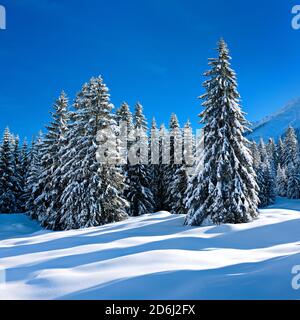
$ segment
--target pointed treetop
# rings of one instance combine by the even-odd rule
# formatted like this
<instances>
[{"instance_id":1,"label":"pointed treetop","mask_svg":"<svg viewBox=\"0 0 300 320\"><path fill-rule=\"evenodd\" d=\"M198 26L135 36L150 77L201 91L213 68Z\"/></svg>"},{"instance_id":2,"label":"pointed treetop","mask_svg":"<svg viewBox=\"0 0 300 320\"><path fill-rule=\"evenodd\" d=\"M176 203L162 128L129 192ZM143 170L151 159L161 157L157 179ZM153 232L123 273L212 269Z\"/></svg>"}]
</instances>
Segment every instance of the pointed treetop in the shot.
<instances>
[{"instance_id":1,"label":"pointed treetop","mask_svg":"<svg viewBox=\"0 0 300 320\"><path fill-rule=\"evenodd\" d=\"M130 115L131 117L131 113L129 105L128 106L127 102L123 102L120 107L116 112L117 116L119 116L120 120L124 120L125 116L126 118Z\"/></svg>"},{"instance_id":2,"label":"pointed treetop","mask_svg":"<svg viewBox=\"0 0 300 320\"><path fill-rule=\"evenodd\" d=\"M190 119L188 119L185 125L186 130L187 129L191 128L191 124Z\"/></svg>"},{"instance_id":3,"label":"pointed treetop","mask_svg":"<svg viewBox=\"0 0 300 320\"><path fill-rule=\"evenodd\" d=\"M124 122L127 124L128 132L129 132L132 130L133 126L133 118L129 105L125 102L123 102L119 108L119 109L116 110L116 120L119 125L122 123L120 122Z\"/></svg>"},{"instance_id":4,"label":"pointed treetop","mask_svg":"<svg viewBox=\"0 0 300 320\"><path fill-rule=\"evenodd\" d=\"M152 130L156 130L157 129L157 125L155 117L153 117L152 120L151 128Z\"/></svg>"},{"instance_id":5,"label":"pointed treetop","mask_svg":"<svg viewBox=\"0 0 300 320\"><path fill-rule=\"evenodd\" d=\"M143 106L138 102L137 101L135 108L134 121L135 119L135 127L137 128L141 128L145 130L147 130L147 124L146 119L143 113Z\"/></svg>"},{"instance_id":6,"label":"pointed treetop","mask_svg":"<svg viewBox=\"0 0 300 320\"><path fill-rule=\"evenodd\" d=\"M174 113L173 112L170 119L169 128L171 129L175 129L179 128L179 122L176 114Z\"/></svg>"}]
</instances>

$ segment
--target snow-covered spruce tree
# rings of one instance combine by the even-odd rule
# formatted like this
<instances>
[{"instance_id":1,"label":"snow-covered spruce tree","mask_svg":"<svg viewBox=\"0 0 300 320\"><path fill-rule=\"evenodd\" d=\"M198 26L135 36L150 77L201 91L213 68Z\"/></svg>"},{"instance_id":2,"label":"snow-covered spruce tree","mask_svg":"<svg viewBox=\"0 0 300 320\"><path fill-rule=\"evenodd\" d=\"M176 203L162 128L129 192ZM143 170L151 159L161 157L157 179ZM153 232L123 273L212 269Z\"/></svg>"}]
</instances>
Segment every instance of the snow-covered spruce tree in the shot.
<instances>
[{"instance_id":1,"label":"snow-covered spruce tree","mask_svg":"<svg viewBox=\"0 0 300 320\"><path fill-rule=\"evenodd\" d=\"M148 154L149 150L148 147L147 124L145 117L143 113L143 109L140 103L137 102L134 115L134 131L135 139L134 143L130 149L130 154L135 155L135 159L130 158L130 163L128 167L128 183L129 185L127 195L126 193L127 199L130 205L129 214L132 216L138 216L144 214L149 213L154 211L154 197L151 188L151 166L148 161Z\"/></svg>"},{"instance_id":2,"label":"snow-covered spruce tree","mask_svg":"<svg viewBox=\"0 0 300 320\"><path fill-rule=\"evenodd\" d=\"M16 210L16 200L15 187L17 183L15 175L15 168L12 145L12 137L10 132L8 128L6 128L4 134L0 151L0 213L14 213Z\"/></svg>"},{"instance_id":3,"label":"snow-covered spruce tree","mask_svg":"<svg viewBox=\"0 0 300 320\"><path fill-rule=\"evenodd\" d=\"M275 185L275 177L271 168L270 164L267 162L261 162L257 170L257 178L259 189L259 206L261 207L265 207L275 203L276 194Z\"/></svg>"},{"instance_id":4,"label":"snow-covered spruce tree","mask_svg":"<svg viewBox=\"0 0 300 320\"><path fill-rule=\"evenodd\" d=\"M16 136L12 136L12 146L13 158L14 176L15 182L14 187L15 205L14 212L18 213L22 212L22 199L21 199L23 192L21 184L22 182L21 161L21 160L20 139L18 135Z\"/></svg>"},{"instance_id":5,"label":"snow-covered spruce tree","mask_svg":"<svg viewBox=\"0 0 300 320\"><path fill-rule=\"evenodd\" d=\"M255 171L259 168L261 161L261 157L258 145L257 144L254 140L250 145L250 150L252 155L253 161L253 166L255 170Z\"/></svg>"},{"instance_id":6,"label":"snow-covered spruce tree","mask_svg":"<svg viewBox=\"0 0 300 320\"><path fill-rule=\"evenodd\" d=\"M277 195L282 197L286 197L287 195L287 190L288 182L286 172L286 170L279 165L278 164L276 179L276 187Z\"/></svg>"},{"instance_id":7,"label":"snow-covered spruce tree","mask_svg":"<svg viewBox=\"0 0 300 320\"><path fill-rule=\"evenodd\" d=\"M267 150L267 148L263 139L261 139L258 146L260 157L260 162L263 163L269 163L269 156Z\"/></svg>"},{"instance_id":8,"label":"snow-covered spruce tree","mask_svg":"<svg viewBox=\"0 0 300 320\"><path fill-rule=\"evenodd\" d=\"M258 192L259 200L259 207L265 207L269 205L274 203L276 194L275 189L275 177L274 172L271 168L269 158L269 154L266 146L263 140L261 140L258 146L255 141L251 143L250 148L252 154L253 160L253 166L257 176L257 181L259 188L259 194Z\"/></svg>"},{"instance_id":9,"label":"snow-covered spruce tree","mask_svg":"<svg viewBox=\"0 0 300 320\"><path fill-rule=\"evenodd\" d=\"M161 124L158 132L159 138L158 136L159 151L158 149L159 155L159 164L157 170L157 193L158 197L156 199L156 211L162 211L160 210L170 211L170 207L168 201L168 190L165 181L167 181L167 170L169 165L170 159L170 137L169 133L164 124Z\"/></svg>"},{"instance_id":10,"label":"snow-covered spruce tree","mask_svg":"<svg viewBox=\"0 0 300 320\"><path fill-rule=\"evenodd\" d=\"M284 165L287 169L290 166L294 166L297 164L298 156L298 143L296 135L294 128L290 127L289 127L286 132L284 142L283 157Z\"/></svg>"},{"instance_id":11,"label":"snow-covered spruce tree","mask_svg":"<svg viewBox=\"0 0 300 320\"><path fill-rule=\"evenodd\" d=\"M185 181L185 169L183 166L183 153L182 132L176 114L173 113L171 116L169 125L170 139L170 162L166 169L165 175L165 179L164 183L167 189L167 202L170 212L176 214L176 209L178 209L178 206L181 201L178 202L178 199L185 197L181 194L179 194L179 185L180 183L181 192L183 187L182 185Z\"/></svg>"},{"instance_id":12,"label":"snow-covered spruce tree","mask_svg":"<svg viewBox=\"0 0 300 320\"><path fill-rule=\"evenodd\" d=\"M123 102L119 109L116 112L116 118L117 124L120 129L120 135L121 143L120 147L121 155L123 159L122 170L123 174L125 177L125 184L126 184L125 188L124 193L125 198L127 198L127 194L129 190L128 171L129 164L128 161L128 151L130 148L133 141L132 141L134 137L132 136L134 131L133 120L133 116L130 110L129 105L125 102Z\"/></svg>"},{"instance_id":13,"label":"snow-covered spruce tree","mask_svg":"<svg viewBox=\"0 0 300 320\"><path fill-rule=\"evenodd\" d=\"M287 168L288 181L287 186L287 197L290 199L300 199L300 164L299 162L293 165L292 162L291 162Z\"/></svg>"},{"instance_id":14,"label":"snow-covered spruce tree","mask_svg":"<svg viewBox=\"0 0 300 320\"><path fill-rule=\"evenodd\" d=\"M37 219L38 218L36 210L35 201L40 195L42 191L39 187L40 187L39 182L39 178L42 172L42 167L41 162L42 154L43 136L42 132L40 132L35 142L33 139L31 147L29 159L30 159L27 177L26 178L25 190L24 195L25 210L28 215L33 219Z\"/></svg>"},{"instance_id":15,"label":"snow-covered spruce tree","mask_svg":"<svg viewBox=\"0 0 300 320\"><path fill-rule=\"evenodd\" d=\"M21 207L20 205L21 211L22 212L26 212L26 201L27 201L25 193L26 193L26 181L29 173L30 159L30 153L28 149L28 143L26 139L26 137L23 142L20 154L20 168L19 172L20 180L20 186L22 194L21 193L20 199Z\"/></svg>"},{"instance_id":16,"label":"snow-covered spruce tree","mask_svg":"<svg viewBox=\"0 0 300 320\"><path fill-rule=\"evenodd\" d=\"M178 181L174 184L176 177L175 175L177 170L182 166L183 151L182 140L182 133L179 125L178 118L174 112L171 116L169 125L170 141L170 163L166 167L164 178L164 184L166 187L167 198L166 200L168 207L166 210L168 209L170 212L175 213L175 205L178 196L176 190ZM181 144L178 149L177 143ZM181 151L178 150L181 146Z\"/></svg>"},{"instance_id":17,"label":"snow-covered spruce tree","mask_svg":"<svg viewBox=\"0 0 300 320\"><path fill-rule=\"evenodd\" d=\"M189 180L187 168L185 165L180 165L182 166L178 166L177 170L176 170L173 178L172 187L170 191L171 193L172 200L172 204L171 213L176 214L186 214L186 193L188 186L188 178Z\"/></svg>"},{"instance_id":18,"label":"snow-covered spruce tree","mask_svg":"<svg viewBox=\"0 0 300 320\"><path fill-rule=\"evenodd\" d=\"M277 149L278 165L280 165L282 169L283 168L285 164L284 163L284 146L283 141L280 137L279 140L277 144Z\"/></svg>"},{"instance_id":19,"label":"snow-covered spruce tree","mask_svg":"<svg viewBox=\"0 0 300 320\"><path fill-rule=\"evenodd\" d=\"M126 125L127 128L123 128L121 129L126 129L126 132L120 132L121 144L121 150L122 156L126 159L126 163L125 170L127 170L127 165L128 149L130 148L132 140L134 139L133 134L133 128L134 130L133 121L133 116L130 110L129 106L125 101L116 112L116 117L117 125L119 126L124 125L122 126Z\"/></svg>"},{"instance_id":20,"label":"snow-covered spruce tree","mask_svg":"<svg viewBox=\"0 0 300 320\"><path fill-rule=\"evenodd\" d=\"M119 221L127 218L126 208L127 204L122 195L124 190L124 178L118 165L107 165L107 163L100 163L96 156L99 145L97 141L97 137L98 133L111 128L116 127L116 121L112 111L114 107L110 102L110 98L108 90L101 77L93 78L88 83L84 85L80 93L78 94L74 105L75 111L72 116L72 122L67 136L68 144L65 150L65 154L62 160L63 164L61 169L62 175L62 183L66 185L60 200L62 205L61 210L61 219L59 225L60 229L73 229L77 228L98 226L106 223ZM119 157L120 153L115 153L114 158Z\"/></svg>"},{"instance_id":21,"label":"snow-covered spruce tree","mask_svg":"<svg viewBox=\"0 0 300 320\"><path fill-rule=\"evenodd\" d=\"M160 207L161 202L160 197L161 197L160 190L159 191L161 181L160 172L160 168L159 163L160 159L159 154L159 132L157 126L157 124L155 118L152 119L151 127L151 131L149 139L149 145L150 149L149 153L150 161L150 167L151 183L150 187L153 195L154 203L154 211L158 211L161 210L161 205Z\"/></svg>"},{"instance_id":22,"label":"snow-covered spruce tree","mask_svg":"<svg viewBox=\"0 0 300 320\"><path fill-rule=\"evenodd\" d=\"M120 107L116 112L116 120L118 125L120 125L121 122L125 122L127 124L128 134L133 130L133 117L128 104L125 102L123 102Z\"/></svg>"},{"instance_id":23,"label":"snow-covered spruce tree","mask_svg":"<svg viewBox=\"0 0 300 320\"><path fill-rule=\"evenodd\" d=\"M206 219L216 224L225 223L243 223L249 221L258 216L258 189L255 173L253 169L253 160L247 146L249 142L243 135L247 128L248 123L245 119L244 115L239 106L239 96L237 89L236 76L229 63L230 58L228 49L224 40L220 40L218 47L219 57L215 59L210 59L211 70L204 74L209 78L204 84L207 92L201 97L204 101L203 105L205 109L200 115L204 128L204 169L193 178L193 192L187 204L188 208L188 214L185 221L185 225L201 225Z\"/></svg>"},{"instance_id":24,"label":"snow-covered spruce tree","mask_svg":"<svg viewBox=\"0 0 300 320\"><path fill-rule=\"evenodd\" d=\"M192 130L190 122L188 120L184 127L183 134L183 160L182 165L178 165L173 178L173 181L170 181L172 187L171 190L172 199L174 199L171 210L172 213L182 214L186 214L187 211L186 208L187 193L189 184L189 179L191 174L193 174L194 168L195 145L195 141Z\"/></svg>"},{"instance_id":25,"label":"snow-covered spruce tree","mask_svg":"<svg viewBox=\"0 0 300 320\"><path fill-rule=\"evenodd\" d=\"M271 169L272 170L274 175L276 175L276 173L278 165L278 159L277 148L275 142L273 138L270 138L266 147L267 152L270 165Z\"/></svg>"},{"instance_id":26,"label":"snow-covered spruce tree","mask_svg":"<svg viewBox=\"0 0 300 320\"><path fill-rule=\"evenodd\" d=\"M66 137L68 128L68 124L70 117L68 109L68 99L65 93L63 91L60 96L53 105L53 112L51 112L52 122L46 127L47 131L43 139L42 156L41 162L42 170L41 174L39 177L39 186L42 191L41 195L35 200L36 212L41 225L49 229L55 230L59 229L60 215L60 197L64 189L64 185L61 183L60 170L62 165L61 160L61 148L65 153L66 141Z\"/></svg>"}]
</instances>

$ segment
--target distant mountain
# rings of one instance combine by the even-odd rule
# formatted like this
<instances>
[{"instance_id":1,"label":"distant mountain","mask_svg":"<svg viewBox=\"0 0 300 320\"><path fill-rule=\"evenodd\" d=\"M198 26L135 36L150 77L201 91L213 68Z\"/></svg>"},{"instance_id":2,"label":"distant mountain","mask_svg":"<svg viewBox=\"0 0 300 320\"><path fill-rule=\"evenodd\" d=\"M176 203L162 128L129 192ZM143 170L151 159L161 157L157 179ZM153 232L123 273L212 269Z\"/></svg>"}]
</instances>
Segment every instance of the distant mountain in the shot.
<instances>
[{"instance_id":1,"label":"distant mountain","mask_svg":"<svg viewBox=\"0 0 300 320\"><path fill-rule=\"evenodd\" d=\"M271 137L275 139L276 141L285 133L286 129L290 126L294 127L297 131L299 137L300 131L300 98L299 98L290 102L284 107L275 113L271 115L266 117L260 121L253 124L252 129L253 131L249 134L247 136L248 139L258 141L262 138L267 141Z\"/></svg>"}]
</instances>

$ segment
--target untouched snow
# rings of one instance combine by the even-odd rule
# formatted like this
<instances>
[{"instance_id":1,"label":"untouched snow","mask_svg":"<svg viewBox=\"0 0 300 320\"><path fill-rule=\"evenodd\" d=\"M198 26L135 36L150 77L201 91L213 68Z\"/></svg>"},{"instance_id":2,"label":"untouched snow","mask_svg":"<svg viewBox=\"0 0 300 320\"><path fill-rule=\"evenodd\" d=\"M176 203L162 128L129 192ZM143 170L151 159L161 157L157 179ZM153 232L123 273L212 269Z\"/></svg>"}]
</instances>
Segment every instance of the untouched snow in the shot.
<instances>
[{"instance_id":1,"label":"untouched snow","mask_svg":"<svg viewBox=\"0 0 300 320\"><path fill-rule=\"evenodd\" d=\"M21 215L0 215L0 269L6 268L7 285L0 285L0 297L7 299L254 299L300 299L300 290L293 290L291 285L292 277L291 270L294 265L300 265L300 201L278 199L278 203L268 209L262 210L260 218L249 224L199 227L183 227L183 216L160 212L101 227L71 231L57 232L39 231L36 223Z\"/></svg>"},{"instance_id":2,"label":"untouched snow","mask_svg":"<svg viewBox=\"0 0 300 320\"><path fill-rule=\"evenodd\" d=\"M274 138L277 140L283 135L289 126L291 126L299 130L300 128L300 97L290 102L283 108L271 115L258 122L253 124L252 132L247 136L250 140L254 140L258 142L262 137L266 142L270 138Z\"/></svg>"}]
</instances>

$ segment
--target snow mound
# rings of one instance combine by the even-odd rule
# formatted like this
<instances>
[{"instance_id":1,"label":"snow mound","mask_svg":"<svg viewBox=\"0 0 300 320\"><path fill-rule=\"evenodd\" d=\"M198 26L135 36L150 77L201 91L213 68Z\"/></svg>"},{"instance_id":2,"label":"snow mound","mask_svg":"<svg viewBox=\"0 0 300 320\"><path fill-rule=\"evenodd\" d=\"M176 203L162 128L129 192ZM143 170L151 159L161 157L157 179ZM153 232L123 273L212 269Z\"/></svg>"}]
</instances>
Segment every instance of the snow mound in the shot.
<instances>
[{"instance_id":1,"label":"snow mound","mask_svg":"<svg viewBox=\"0 0 300 320\"><path fill-rule=\"evenodd\" d=\"M7 232L7 239L0 240L0 268L6 268L7 283L2 291L3 297L10 299L299 299L300 291L291 289L292 267L300 263L300 200L290 201L279 198L277 204L262 211L259 219L247 224L198 227L183 227L184 216L160 212L101 227L71 231L31 233L37 231L35 224L26 217L20 215L0 216L0 234ZM11 226L11 221L18 227L14 232Z\"/></svg>"}]
</instances>

